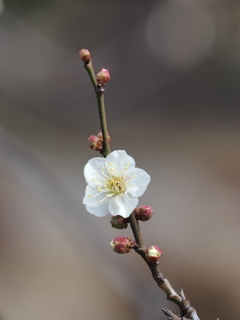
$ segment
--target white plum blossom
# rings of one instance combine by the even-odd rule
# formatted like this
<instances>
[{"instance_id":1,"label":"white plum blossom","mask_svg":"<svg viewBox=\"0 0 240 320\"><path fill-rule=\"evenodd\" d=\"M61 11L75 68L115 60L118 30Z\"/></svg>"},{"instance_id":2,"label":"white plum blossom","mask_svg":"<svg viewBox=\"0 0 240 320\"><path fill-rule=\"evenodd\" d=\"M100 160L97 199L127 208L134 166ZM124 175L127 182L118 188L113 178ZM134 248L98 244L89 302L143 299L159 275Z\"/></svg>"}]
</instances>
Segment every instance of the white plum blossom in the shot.
<instances>
[{"instance_id":1,"label":"white plum blossom","mask_svg":"<svg viewBox=\"0 0 240 320\"><path fill-rule=\"evenodd\" d=\"M84 169L84 174L87 184L85 195L83 202L86 206L87 211L96 216L102 217L110 213L114 216L119 215L125 218L129 217L132 212L138 204L138 197L142 196L148 185L151 177L143 170L135 167L135 160L123 150L116 150L111 153L105 158L96 157L89 160Z\"/></svg>"}]
</instances>

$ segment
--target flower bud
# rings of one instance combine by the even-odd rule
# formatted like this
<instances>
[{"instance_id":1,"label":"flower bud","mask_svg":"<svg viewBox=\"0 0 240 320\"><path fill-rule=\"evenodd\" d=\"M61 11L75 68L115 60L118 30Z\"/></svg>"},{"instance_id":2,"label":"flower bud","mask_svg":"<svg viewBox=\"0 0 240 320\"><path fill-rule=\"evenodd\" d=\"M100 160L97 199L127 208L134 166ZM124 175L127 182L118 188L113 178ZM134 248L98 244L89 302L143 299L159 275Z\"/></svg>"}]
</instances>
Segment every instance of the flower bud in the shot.
<instances>
[{"instance_id":1,"label":"flower bud","mask_svg":"<svg viewBox=\"0 0 240 320\"><path fill-rule=\"evenodd\" d=\"M90 60L90 53L87 49L83 49L79 51L79 55L82 61L87 62L91 61Z\"/></svg>"},{"instance_id":2,"label":"flower bud","mask_svg":"<svg viewBox=\"0 0 240 320\"><path fill-rule=\"evenodd\" d=\"M157 246L151 246L146 250L145 255L147 261L153 263L157 263L158 261L162 256L162 254L163 254L161 249Z\"/></svg>"},{"instance_id":3,"label":"flower bud","mask_svg":"<svg viewBox=\"0 0 240 320\"><path fill-rule=\"evenodd\" d=\"M110 245L115 252L120 254L124 254L129 252L131 248L131 243L130 239L120 236L115 238L111 241Z\"/></svg>"},{"instance_id":4,"label":"flower bud","mask_svg":"<svg viewBox=\"0 0 240 320\"><path fill-rule=\"evenodd\" d=\"M152 216L153 215L153 211L151 207L147 206L142 206L140 207L135 209L134 212L136 219L141 221L145 221L149 220Z\"/></svg>"},{"instance_id":5,"label":"flower bud","mask_svg":"<svg viewBox=\"0 0 240 320\"><path fill-rule=\"evenodd\" d=\"M91 135L88 139L89 145L92 150L98 151L102 150L102 142L97 136L93 135Z\"/></svg>"},{"instance_id":6,"label":"flower bud","mask_svg":"<svg viewBox=\"0 0 240 320\"><path fill-rule=\"evenodd\" d=\"M110 221L111 224L113 228L120 229L126 229L128 226L128 219L121 217L123 216L118 215L117 216L113 216Z\"/></svg>"},{"instance_id":7,"label":"flower bud","mask_svg":"<svg viewBox=\"0 0 240 320\"><path fill-rule=\"evenodd\" d=\"M99 139L103 141L103 138L102 131L100 131L97 136ZM109 133L107 131L107 139L109 143L111 140Z\"/></svg>"},{"instance_id":8,"label":"flower bud","mask_svg":"<svg viewBox=\"0 0 240 320\"><path fill-rule=\"evenodd\" d=\"M109 71L108 70L103 68L100 72L96 74L96 77L97 81L104 84L109 81L110 77Z\"/></svg>"}]
</instances>

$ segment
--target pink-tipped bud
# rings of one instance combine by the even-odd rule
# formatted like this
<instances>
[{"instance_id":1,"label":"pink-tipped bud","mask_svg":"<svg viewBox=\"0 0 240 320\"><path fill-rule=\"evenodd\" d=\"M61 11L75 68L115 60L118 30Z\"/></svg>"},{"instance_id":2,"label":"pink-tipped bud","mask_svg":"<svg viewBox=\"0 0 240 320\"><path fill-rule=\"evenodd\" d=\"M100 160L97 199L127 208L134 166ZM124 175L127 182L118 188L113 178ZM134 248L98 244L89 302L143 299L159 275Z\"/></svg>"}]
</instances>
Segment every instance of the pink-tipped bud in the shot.
<instances>
[{"instance_id":1,"label":"pink-tipped bud","mask_svg":"<svg viewBox=\"0 0 240 320\"><path fill-rule=\"evenodd\" d=\"M97 136L99 139L103 141L103 138L102 131L100 131ZM109 133L107 131L107 139L109 143L111 140Z\"/></svg>"},{"instance_id":2,"label":"pink-tipped bud","mask_svg":"<svg viewBox=\"0 0 240 320\"><path fill-rule=\"evenodd\" d=\"M98 136L92 135L88 138L89 145L92 150L98 151L102 150L103 146L102 148L102 141L97 137Z\"/></svg>"},{"instance_id":3,"label":"pink-tipped bud","mask_svg":"<svg viewBox=\"0 0 240 320\"><path fill-rule=\"evenodd\" d=\"M129 252L131 248L131 243L130 239L120 236L115 238L111 241L110 245L113 250L114 251L119 254L124 254Z\"/></svg>"},{"instance_id":4,"label":"pink-tipped bud","mask_svg":"<svg viewBox=\"0 0 240 320\"><path fill-rule=\"evenodd\" d=\"M103 68L100 72L96 74L96 78L99 83L103 83L104 84L110 80L110 74L108 70Z\"/></svg>"},{"instance_id":5,"label":"pink-tipped bud","mask_svg":"<svg viewBox=\"0 0 240 320\"><path fill-rule=\"evenodd\" d=\"M140 207L135 209L134 212L136 219L141 221L145 221L149 220L152 216L153 215L153 211L151 207L149 206L142 206Z\"/></svg>"},{"instance_id":6,"label":"pink-tipped bud","mask_svg":"<svg viewBox=\"0 0 240 320\"><path fill-rule=\"evenodd\" d=\"M87 62L91 61L90 60L90 52L86 49L82 49L79 51L79 55L82 61Z\"/></svg>"},{"instance_id":7,"label":"pink-tipped bud","mask_svg":"<svg viewBox=\"0 0 240 320\"><path fill-rule=\"evenodd\" d=\"M157 246L152 246L150 247L146 250L145 255L147 261L153 263L157 263L158 261L162 256L162 254L163 254L161 249Z\"/></svg>"},{"instance_id":8,"label":"pink-tipped bud","mask_svg":"<svg viewBox=\"0 0 240 320\"><path fill-rule=\"evenodd\" d=\"M113 228L120 229L126 229L128 226L128 219L121 217L123 216L118 215L117 216L113 216L110 221L111 224Z\"/></svg>"}]
</instances>

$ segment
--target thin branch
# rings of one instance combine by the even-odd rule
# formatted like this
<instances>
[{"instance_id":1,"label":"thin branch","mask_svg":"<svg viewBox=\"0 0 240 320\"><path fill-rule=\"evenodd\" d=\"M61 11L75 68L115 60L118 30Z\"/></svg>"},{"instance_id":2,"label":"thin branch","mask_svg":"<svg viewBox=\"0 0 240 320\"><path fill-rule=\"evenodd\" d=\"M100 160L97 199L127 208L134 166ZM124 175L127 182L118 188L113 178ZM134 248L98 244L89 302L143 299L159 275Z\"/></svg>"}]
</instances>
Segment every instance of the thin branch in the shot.
<instances>
[{"instance_id":1,"label":"thin branch","mask_svg":"<svg viewBox=\"0 0 240 320\"><path fill-rule=\"evenodd\" d=\"M129 220L132 231L134 235L135 240L139 247L145 250L145 249L142 236L141 234L138 220L136 219L134 213L133 213L129 216ZM144 256L145 258L145 255Z\"/></svg>"},{"instance_id":2,"label":"thin branch","mask_svg":"<svg viewBox=\"0 0 240 320\"><path fill-rule=\"evenodd\" d=\"M99 115L100 119L101 129L103 137L103 150L99 152L105 157L110 153L110 145L108 139L108 135L106 117L105 111L104 96L104 92L102 91L101 90L100 86L97 90L97 96Z\"/></svg>"},{"instance_id":3,"label":"thin branch","mask_svg":"<svg viewBox=\"0 0 240 320\"><path fill-rule=\"evenodd\" d=\"M168 299L172 301L177 304L180 308L181 309L185 307L186 306L183 302L183 300L180 295L177 294L171 286L168 280L164 278L163 274L160 271L160 269L158 263L151 263L146 261L145 254L145 248L143 244L143 239L141 233L139 224L134 214L132 213L129 218L130 224L131 227L134 235L135 240L139 247L135 249L136 252L141 255L141 256L147 264L151 271L152 275L154 279L157 283L160 288L166 293Z\"/></svg>"},{"instance_id":4,"label":"thin branch","mask_svg":"<svg viewBox=\"0 0 240 320\"><path fill-rule=\"evenodd\" d=\"M106 116L105 112L104 95L104 88L103 86L98 84L96 78L91 59L90 60L90 61L84 63L84 67L87 71L90 78L96 94L97 98L98 108L100 121L101 129L103 137L103 149L99 152L105 157L110 153L110 145L108 139L108 134Z\"/></svg>"},{"instance_id":5,"label":"thin branch","mask_svg":"<svg viewBox=\"0 0 240 320\"><path fill-rule=\"evenodd\" d=\"M185 296L183 290L178 294L176 292L172 287L170 283L163 275L160 270L158 263L151 263L146 261L145 254L145 249L141 232L139 224L134 214L132 213L129 218L131 228L136 242L138 246L135 250L144 260L147 264L151 271L152 275L154 279L157 283L160 288L166 293L167 299L173 302L179 306L181 313L182 319L174 315L176 317L168 318L174 320L181 319L192 320L200 320L197 315L195 309L191 307L189 301L187 301ZM163 309L163 312L167 315L165 311L168 309Z\"/></svg>"},{"instance_id":6,"label":"thin branch","mask_svg":"<svg viewBox=\"0 0 240 320\"><path fill-rule=\"evenodd\" d=\"M97 89L97 82L95 74L92 63L91 58L89 62L84 62L84 66L83 64L84 67L87 71L93 86L95 90L96 93Z\"/></svg>"},{"instance_id":7,"label":"thin branch","mask_svg":"<svg viewBox=\"0 0 240 320\"><path fill-rule=\"evenodd\" d=\"M151 263L146 260L145 254L146 248L145 248L139 224L134 214L132 213L129 218L130 225L137 245L135 248L135 250L143 259L147 264L151 271L152 275L154 279L158 285L167 295L167 299L177 304L181 312L180 316L175 315L169 310L163 307L162 311L167 315L169 320L200 320L194 308L191 307L189 301L187 301L182 289L178 295L172 287L168 280L164 277L160 270L158 263ZM105 157L110 153L110 147L109 142L107 136L107 124L105 112L104 99L104 86L97 82L91 60L83 65L88 73L96 93L98 105L101 127L103 138L103 150L99 152Z\"/></svg>"}]
</instances>

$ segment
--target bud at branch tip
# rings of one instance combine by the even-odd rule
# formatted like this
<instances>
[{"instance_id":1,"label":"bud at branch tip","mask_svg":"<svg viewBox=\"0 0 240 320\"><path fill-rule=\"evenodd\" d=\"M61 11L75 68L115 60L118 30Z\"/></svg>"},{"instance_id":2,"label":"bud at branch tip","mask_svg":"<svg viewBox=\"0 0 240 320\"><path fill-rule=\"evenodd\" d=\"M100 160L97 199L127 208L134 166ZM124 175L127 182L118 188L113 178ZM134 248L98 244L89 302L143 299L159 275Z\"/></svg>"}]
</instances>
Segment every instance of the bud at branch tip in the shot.
<instances>
[{"instance_id":1,"label":"bud at branch tip","mask_svg":"<svg viewBox=\"0 0 240 320\"><path fill-rule=\"evenodd\" d=\"M79 51L79 55L82 61L85 61L83 62L87 63L89 62L91 57L90 56L90 52L86 49L82 49Z\"/></svg>"}]
</instances>

